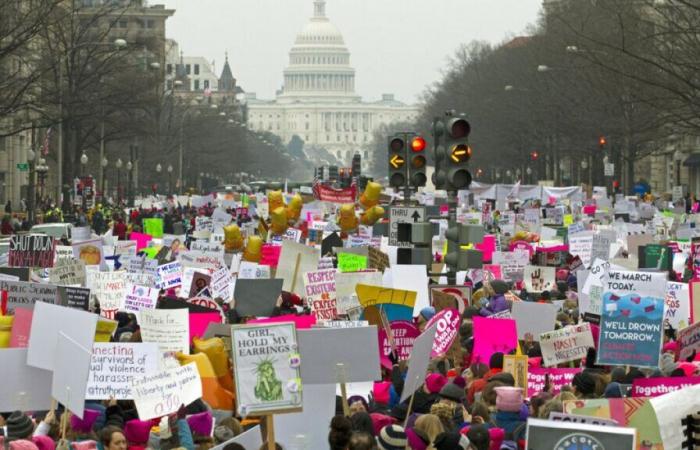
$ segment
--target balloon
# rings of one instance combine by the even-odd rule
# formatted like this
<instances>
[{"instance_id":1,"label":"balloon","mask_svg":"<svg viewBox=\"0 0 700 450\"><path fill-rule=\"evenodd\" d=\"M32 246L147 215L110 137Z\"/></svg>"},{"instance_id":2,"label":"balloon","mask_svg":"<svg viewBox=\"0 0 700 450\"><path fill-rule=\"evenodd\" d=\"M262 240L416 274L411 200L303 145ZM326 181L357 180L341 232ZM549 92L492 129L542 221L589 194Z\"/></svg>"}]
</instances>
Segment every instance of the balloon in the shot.
<instances>
[{"instance_id":1,"label":"balloon","mask_svg":"<svg viewBox=\"0 0 700 450\"><path fill-rule=\"evenodd\" d=\"M284 199L283 195L281 191L270 191L268 194L268 199L269 211L273 211L278 208L285 206Z\"/></svg>"},{"instance_id":2,"label":"balloon","mask_svg":"<svg viewBox=\"0 0 700 450\"><path fill-rule=\"evenodd\" d=\"M250 236L248 239L247 245L243 253L243 260L250 262L259 262L261 257L261 250L263 242L260 236Z\"/></svg>"},{"instance_id":3,"label":"balloon","mask_svg":"<svg viewBox=\"0 0 700 450\"><path fill-rule=\"evenodd\" d=\"M292 198L289 203L287 207L287 213L288 219L292 221L296 221L299 219L303 205L303 201L300 195L297 192Z\"/></svg>"},{"instance_id":4,"label":"balloon","mask_svg":"<svg viewBox=\"0 0 700 450\"><path fill-rule=\"evenodd\" d=\"M363 193L360 198L360 203L364 210L372 207L378 204L382 189L381 184L374 182L368 182Z\"/></svg>"},{"instance_id":5,"label":"balloon","mask_svg":"<svg viewBox=\"0 0 700 450\"><path fill-rule=\"evenodd\" d=\"M384 215L385 211L381 206L373 206L365 211L362 215L361 213L360 221L362 224L367 226L374 225L377 221L381 220Z\"/></svg>"},{"instance_id":6,"label":"balloon","mask_svg":"<svg viewBox=\"0 0 700 450\"><path fill-rule=\"evenodd\" d=\"M270 211L270 228L273 234L280 235L284 234L288 227L287 208L282 206Z\"/></svg>"},{"instance_id":7,"label":"balloon","mask_svg":"<svg viewBox=\"0 0 700 450\"><path fill-rule=\"evenodd\" d=\"M227 252L240 251L244 245L244 241L239 226L235 224L231 224L224 227L224 247Z\"/></svg>"},{"instance_id":8,"label":"balloon","mask_svg":"<svg viewBox=\"0 0 700 450\"><path fill-rule=\"evenodd\" d=\"M343 204L340 209L337 223L343 232L349 232L358 228L359 222L355 214L355 204Z\"/></svg>"}]
</instances>

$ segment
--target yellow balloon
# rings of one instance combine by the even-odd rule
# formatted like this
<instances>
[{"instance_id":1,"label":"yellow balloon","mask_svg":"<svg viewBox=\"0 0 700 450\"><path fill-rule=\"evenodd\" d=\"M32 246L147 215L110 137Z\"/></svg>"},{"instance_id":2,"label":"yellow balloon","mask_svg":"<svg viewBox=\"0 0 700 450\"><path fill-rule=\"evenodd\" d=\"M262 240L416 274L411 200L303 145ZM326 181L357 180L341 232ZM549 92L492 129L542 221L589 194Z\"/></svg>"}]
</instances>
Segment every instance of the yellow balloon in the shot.
<instances>
[{"instance_id":1,"label":"yellow balloon","mask_svg":"<svg viewBox=\"0 0 700 450\"><path fill-rule=\"evenodd\" d=\"M261 257L261 250L263 242L260 236L249 236L248 239L247 245L243 253L243 260L250 262L259 262Z\"/></svg>"},{"instance_id":2,"label":"yellow balloon","mask_svg":"<svg viewBox=\"0 0 700 450\"><path fill-rule=\"evenodd\" d=\"M368 183L363 193L360 198L360 203L363 208L366 209L370 208L378 204L382 189L381 183L373 182L368 182Z\"/></svg>"},{"instance_id":3,"label":"yellow balloon","mask_svg":"<svg viewBox=\"0 0 700 450\"><path fill-rule=\"evenodd\" d=\"M238 251L242 249L244 245L244 241L239 226L236 224L231 224L224 227L224 247L227 252Z\"/></svg>"},{"instance_id":4,"label":"yellow balloon","mask_svg":"<svg viewBox=\"0 0 700 450\"><path fill-rule=\"evenodd\" d=\"M270 191L268 194L268 199L269 211L273 211L278 208L285 206L284 201L284 197L281 191Z\"/></svg>"},{"instance_id":5,"label":"yellow balloon","mask_svg":"<svg viewBox=\"0 0 700 450\"><path fill-rule=\"evenodd\" d=\"M339 216L337 222L339 226L343 232L349 232L358 228L359 222L355 214L355 204L345 204L340 207Z\"/></svg>"},{"instance_id":6,"label":"yellow balloon","mask_svg":"<svg viewBox=\"0 0 700 450\"><path fill-rule=\"evenodd\" d=\"M362 224L367 226L374 225L377 221L381 220L384 215L385 211L383 207L377 206L373 206L365 211L361 216L360 220Z\"/></svg>"},{"instance_id":7,"label":"yellow balloon","mask_svg":"<svg viewBox=\"0 0 700 450\"><path fill-rule=\"evenodd\" d=\"M279 207L271 211L270 216L270 229L274 235L279 235L284 234L288 228L287 209L286 207Z\"/></svg>"},{"instance_id":8,"label":"yellow balloon","mask_svg":"<svg viewBox=\"0 0 700 450\"><path fill-rule=\"evenodd\" d=\"M287 213L288 219L292 221L296 221L299 219L303 205L303 201L300 195L297 192L292 198L289 203L287 207Z\"/></svg>"}]
</instances>

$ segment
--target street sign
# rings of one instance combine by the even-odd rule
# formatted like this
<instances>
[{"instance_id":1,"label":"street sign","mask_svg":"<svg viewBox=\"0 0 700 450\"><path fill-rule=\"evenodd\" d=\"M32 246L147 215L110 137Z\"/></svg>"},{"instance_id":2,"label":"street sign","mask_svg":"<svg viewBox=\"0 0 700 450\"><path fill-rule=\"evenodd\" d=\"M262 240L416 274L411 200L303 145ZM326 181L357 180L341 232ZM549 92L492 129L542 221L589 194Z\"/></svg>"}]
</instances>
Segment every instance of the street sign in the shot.
<instances>
[{"instance_id":1,"label":"street sign","mask_svg":"<svg viewBox=\"0 0 700 450\"><path fill-rule=\"evenodd\" d=\"M426 220L426 211L425 207L390 207L390 214L389 245L396 246L402 248L412 248L415 246L409 242L398 242L398 223L418 223Z\"/></svg>"},{"instance_id":2,"label":"street sign","mask_svg":"<svg viewBox=\"0 0 700 450\"><path fill-rule=\"evenodd\" d=\"M614 176L615 171L615 167L614 163L605 163L604 166L604 176L608 176L610 177Z\"/></svg>"},{"instance_id":3,"label":"street sign","mask_svg":"<svg viewBox=\"0 0 700 450\"><path fill-rule=\"evenodd\" d=\"M24 172L29 170L29 163L17 163L16 165L17 169L21 172Z\"/></svg>"}]
</instances>

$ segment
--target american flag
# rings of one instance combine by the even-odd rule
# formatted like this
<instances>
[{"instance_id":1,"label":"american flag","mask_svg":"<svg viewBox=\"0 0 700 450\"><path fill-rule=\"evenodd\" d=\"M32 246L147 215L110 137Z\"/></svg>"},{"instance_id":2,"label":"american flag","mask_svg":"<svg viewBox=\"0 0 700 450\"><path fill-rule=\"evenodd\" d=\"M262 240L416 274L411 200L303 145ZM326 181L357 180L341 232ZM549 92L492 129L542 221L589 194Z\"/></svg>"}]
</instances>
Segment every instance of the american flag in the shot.
<instances>
[{"instance_id":1,"label":"american flag","mask_svg":"<svg viewBox=\"0 0 700 450\"><path fill-rule=\"evenodd\" d=\"M50 138L52 133L52 128L50 127L47 131L42 145L41 152L42 156L47 156L49 151L50 142Z\"/></svg>"},{"instance_id":2,"label":"american flag","mask_svg":"<svg viewBox=\"0 0 700 450\"><path fill-rule=\"evenodd\" d=\"M312 183L312 188L313 194L316 199L320 199L320 191L319 193L320 185L320 180L318 176L318 171L314 170L314 177Z\"/></svg>"}]
</instances>

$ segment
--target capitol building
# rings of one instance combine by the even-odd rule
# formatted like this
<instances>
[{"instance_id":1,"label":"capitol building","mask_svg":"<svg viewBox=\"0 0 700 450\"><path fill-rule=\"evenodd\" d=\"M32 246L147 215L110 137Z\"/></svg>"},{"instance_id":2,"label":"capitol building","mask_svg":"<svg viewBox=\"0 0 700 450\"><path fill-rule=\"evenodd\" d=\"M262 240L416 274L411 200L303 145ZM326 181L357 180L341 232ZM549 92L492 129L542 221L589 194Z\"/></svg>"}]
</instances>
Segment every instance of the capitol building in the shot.
<instances>
[{"instance_id":1,"label":"capitol building","mask_svg":"<svg viewBox=\"0 0 700 450\"><path fill-rule=\"evenodd\" d=\"M330 22L325 13L325 0L314 0L314 16L297 36L289 54L289 63L283 72L284 80L283 87L274 100L258 100L254 94L247 94L248 128L255 131L269 131L279 136L287 144L295 134L304 141L307 155L311 149L325 148L334 156L342 166L349 166L353 155L360 152L364 162L368 160L373 131L384 124L401 121L414 121L418 114L418 106L410 106L395 100L393 94L384 94L380 100L368 103L355 93L355 71L350 62L350 53L339 30Z\"/></svg>"}]
</instances>

